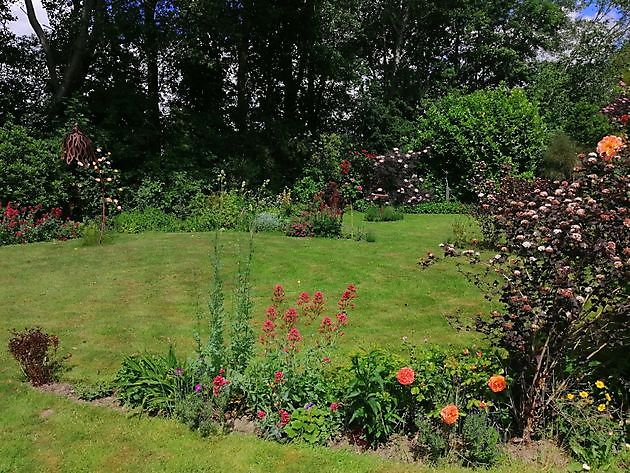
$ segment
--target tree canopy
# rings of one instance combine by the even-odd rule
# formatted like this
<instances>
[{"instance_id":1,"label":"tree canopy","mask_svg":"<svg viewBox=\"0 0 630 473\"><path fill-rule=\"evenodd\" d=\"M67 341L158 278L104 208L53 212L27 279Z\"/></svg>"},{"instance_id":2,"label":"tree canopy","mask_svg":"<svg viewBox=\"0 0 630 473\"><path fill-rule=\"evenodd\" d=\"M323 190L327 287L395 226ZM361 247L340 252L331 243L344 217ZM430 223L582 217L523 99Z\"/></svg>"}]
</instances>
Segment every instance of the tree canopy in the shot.
<instances>
[{"instance_id":1,"label":"tree canopy","mask_svg":"<svg viewBox=\"0 0 630 473\"><path fill-rule=\"evenodd\" d=\"M146 171L183 170L202 173L221 166L240 178L257 179L274 175L278 185L299 175L309 156L310 147L323 133L342 133L358 146L381 152L403 143L427 104L454 91L469 93L486 88L524 87L552 128L573 133L578 141L589 140L588 134L571 129L577 104L592 113L614 94L614 77L627 67L628 1L576 2L561 0L458 0L436 1L404 0L97 0L41 1L47 13L47 25L37 14L33 0L0 0L0 123L13 120L46 138L76 120L113 153L119 165L130 177ZM11 5L18 4L26 14L33 34L19 37L10 31ZM594 15L575 15L590 4Z\"/></svg>"}]
</instances>

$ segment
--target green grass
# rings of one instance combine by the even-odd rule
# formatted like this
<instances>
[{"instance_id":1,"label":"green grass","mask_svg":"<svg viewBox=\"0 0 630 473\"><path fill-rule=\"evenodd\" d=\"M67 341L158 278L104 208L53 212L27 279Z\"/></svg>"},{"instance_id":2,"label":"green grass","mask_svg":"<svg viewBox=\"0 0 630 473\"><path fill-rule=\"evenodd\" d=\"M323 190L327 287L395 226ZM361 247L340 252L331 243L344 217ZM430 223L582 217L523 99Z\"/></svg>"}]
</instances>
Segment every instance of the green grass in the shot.
<instances>
[{"instance_id":1,"label":"green grass","mask_svg":"<svg viewBox=\"0 0 630 473\"><path fill-rule=\"evenodd\" d=\"M171 341L180 355L192 354L196 312L205 310L211 271L212 234L156 234L120 235L104 246L83 246L78 242L48 243L0 248L0 345L6 347L10 329L37 325L60 336L63 351L72 354L64 380L72 382L111 379L126 354L145 351L164 352ZM294 239L272 234L256 234L253 273L256 321L260 325L274 284L283 283L291 300L302 291L322 290L330 300L331 311L347 283L356 283L359 295L344 342L346 352L377 344L399 349L402 335L418 344L429 343L459 346L475 342L474 335L453 330L443 317L459 310L469 315L488 309L477 289L456 272L453 260L444 260L425 270L417 269L417 259L450 236L453 217L441 215L409 215L404 221L367 224L378 240L374 243L320 239ZM202 439L175 422L162 419L130 418L125 414L40 393L20 382L18 368L3 347L0 354L0 472L27 471L229 471L242 472L289 471L416 471L412 466L391 464L373 456L280 445L237 434L214 440ZM228 232L221 234L226 291L232 289L239 244L246 248L247 235Z\"/></svg>"}]
</instances>

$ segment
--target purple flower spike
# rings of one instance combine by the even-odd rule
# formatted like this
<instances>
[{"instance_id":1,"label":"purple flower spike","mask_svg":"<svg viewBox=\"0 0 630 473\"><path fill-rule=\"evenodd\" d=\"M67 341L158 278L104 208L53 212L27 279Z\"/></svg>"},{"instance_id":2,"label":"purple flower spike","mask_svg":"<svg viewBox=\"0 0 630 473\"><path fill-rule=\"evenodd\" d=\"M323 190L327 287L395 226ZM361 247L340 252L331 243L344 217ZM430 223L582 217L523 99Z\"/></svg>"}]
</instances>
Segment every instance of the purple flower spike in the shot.
<instances>
[{"instance_id":1,"label":"purple flower spike","mask_svg":"<svg viewBox=\"0 0 630 473\"><path fill-rule=\"evenodd\" d=\"M195 391L198 392L200 392L202 388L202 385L201 384L197 384L195 387Z\"/></svg>"}]
</instances>

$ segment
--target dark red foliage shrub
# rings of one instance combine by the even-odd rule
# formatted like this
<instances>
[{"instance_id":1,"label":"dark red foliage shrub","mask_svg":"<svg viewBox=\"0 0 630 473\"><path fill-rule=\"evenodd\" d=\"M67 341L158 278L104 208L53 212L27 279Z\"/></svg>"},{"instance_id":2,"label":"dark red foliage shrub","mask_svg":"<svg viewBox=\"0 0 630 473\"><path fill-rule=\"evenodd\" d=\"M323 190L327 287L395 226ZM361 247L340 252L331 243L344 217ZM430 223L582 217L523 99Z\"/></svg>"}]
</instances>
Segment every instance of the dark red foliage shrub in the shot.
<instances>
[{"instance_id":1,"label":"dark red foliage shrub","mask_svg":"<svg viewBox=\"0 0 630 473\"><path fill-rule=\"evenodd\" d=\"M531 181L506 177L497 185L488 181L478 194L480 202L477 214L491 230L495 241L500 243L500 252L490 262L486 276L476 274L476 282L488 289L496 289L504 308L477 322L477 328L509 353L509 371L513 379L514 413L526 440L534 436L552 413L553 403L562 392L574 386L580 379L596 370L598 376L619 383L628 378L628 358L624 350L630 340L630 299L628 283L630 279L630 214L628 208L630 179L629 175L630 153L626 146L604 154L591 153L581 157L581 167L570 180L560 182L539 179ZM488 285L490 274L499 275Z\"/></svg>"},{"instance_id":2,"label":"dark red foliage shrub","mask_svg":"<svg viewBox=\"0 0 630 473\"><path fill-rule=\"evenodd\" d=\"M625 127L630 129L630 88L625 83L621 82L620 84L622 91L616 99L616 100L602 109L602 113L609 117L611 121L618 124L623 128Z\"/></svg>"},{"instance_id":3,"label":"dark red foliage shrub","mask_svg":"<svg viewBox=\"0 0 630 473\"><path fill-rule=\"evenodd\" d=\"M430 200L430 192L425 188L423 179L418 174L419 159L428 153L427 149L418 152L410 151L406 153L402 153L396 148L389 153L371 158L373 168L367 183L368 191L367 195L369 200L379 205L415 205Z\"/></svg>"},{"instance_id":4,"label":"dark red foliage shrub","mask_svg":"<svg viewBox=\"0 0 630 473\"><path fill-rule=\"evenodd\" d=\"M325 188L316 194L314 198L316 207L318 211L327 211L332 213L337 216L341 216L343 215L345 203L337 183L333 181L330 181Z\"/></svg>"},{"instance_id":5,"label":"dark red foliage shrub","mask_svg":"<svg viewBox=\"0 0 630 473\"><path fill-rule=\"evenodd\" d=\"M9 351L18 362L23 373L30 383L36 386L47 384L57 379L57 376L61 368L62 360L57 358L56 354L59 343L58 337L54 335L50 335L42 331L40 327L34 327L20 332L14 331L8 345Z\"/></svg>"},{"instance_id":6,"label":"dark red foliage shrub","mask_svg":"<svg viewBox=\"0 0 630 473\"><path fill-rule=\"evenodd\" d=\"M294 219L289 225L286 232L287 236L300 237L310 237L314 236L312 224L309 220L304 218L300 219Z\"/></svg>"}]
</instances>

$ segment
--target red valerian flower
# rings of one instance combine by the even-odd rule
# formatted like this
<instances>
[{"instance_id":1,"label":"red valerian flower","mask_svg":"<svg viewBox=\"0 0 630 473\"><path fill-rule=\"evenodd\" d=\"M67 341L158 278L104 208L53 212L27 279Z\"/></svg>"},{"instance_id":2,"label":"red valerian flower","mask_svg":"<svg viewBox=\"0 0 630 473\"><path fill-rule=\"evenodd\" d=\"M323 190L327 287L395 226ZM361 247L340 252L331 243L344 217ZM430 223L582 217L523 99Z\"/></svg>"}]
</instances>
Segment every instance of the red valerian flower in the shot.
<instances>
[{"instance_id":1,"label":"red valerian flower","mask_svg":"<svg viewBox=\"0 0 630 473\"><path fill-rule=\"evenodd\" d=\"M274 290L272 298L272 302L274 302L274 304L278 304L282 303L285 299L285 292L283 286L279 284L277 284L274 288Z\"/></svg>"},{"instance_id":2,"label":"red valerian flower","mask_svg":"<svg viewBox=\"0 0 630 473\"><path fill-rule=\"evenodd\" d=\"M263 345L269 341L274 339L277 336L275 331L276 325L272 320L268 319L264 321L262 329L263 333L260 335L259 340Z\"/></svg>"},{"instance_id":3,"label":"red valerian flower","mask_svg":"<svg viewBox=\"0 0 630 473\"><path fill-rule=\"evenodd\" d=\"M265 418L266 416L266 412L259 410L257 413L257 418L261 420Z\"/></svg>"},{"instance_id":4,"label":"red valerian flower","mask_svg":"<svg viewBox=\"0 0 630 473\"><path fill-rule=\"evenodd\" d=\"M297 322L298 318L298 314L295 308L289 308L285 313L284 317L284 321L287 326L292 326Z\"/></svg>"},{"instance_id":5,"label":"red valerian flower","mask_svg":"<svg viewBox=\"0 0 630 473\"><path fill-rule=\"evenodd\" d=\"M271 320L268 319L264 321L263 326L263 331L266 333L270 333L274 331L275 329L275 323Z\"/></svg>"},{"instance_id":6,"label":"red valerian flower","mask_svg":"<svg viewBox=\"0 0 630 473\"><path fill-rule=\"evenodd\" d=\"M286 410L282 409L279 411L280 419L280 426L283 427L287 425L290 421L291 417L289 413Z\"/></svg>"},{"instance_id":7,"label":"red valerian flower","mask_svg":"<svg viewBox=\"0 0 630 473\"><path fill-rule=\"evenodd\" d=\"M401 385L409 385L413 383L415 376L413 369L409 367L403 367L397 372L396 377L398 381Z\"/></svg>"},{"instance_id":8,"label":"red valerian flower","mask_svg":"<svg viewBox=\"0 0 630 473\"><path fill-rule=\"evenodd\" d=\"M332 319L327 316L322 319L322 320L320 324L319 331L321 333L322 333L334 330L333 328Z\"/></svg>"},{"instance_id":9,"label":"red valerian flower","mask_svg":"<svg viewBox=\"0 0 630 473\"><path fill-rule=\"evenodd\" d=\"M299 342L303 339L299 331L296 327L292 327L289 331L287 335L287 340L290 342Z\"/></svg>"},{"instance_id":10,"label":"red valerian flower","mask_svg":"<svg viewBox=\"0 0 630 473\"><path fill-rule=\"evenodd\" d=\"M276 308L274 306L270 306L267 310L266 312L268 319L272 320L272 321L276 319L278 315L277 312Z\"/></svg>"},{"instance_id":11,"label":"red valerian flower","mask_svg":"<svg viewBox=\"0 0 630 473\"><path fill-rule=\"evenodd\" d=\"M339 403L335 402L334 402L330 404L330 409L332 412L336 412L337 411L339 407Z\"/></svg>"},{"instance_id":12,"label":"red valerian flower","mask_svg":"<svg viewBox=\"0 0 630 473\"><path fill-rule=\"evenodd\" d=\"M346 289L338 302L339 310L344 311L349 307L354 308L352 301L356 296L356 287L351 283Z\"/></svg>"},{"instance_id":13,"label":"red valerian flower","mask_svg":"<svg viewBox=\"0 0 630 473\"><path fill-rule=\"evenodd\" d=\"M324 296L322 292L320 291L318 291L314 293L313 299L313 303L319 305L323 304L324 302Z\"/></svg>"},{"instance_id":14,"label":"red valerian flower","mask_svg":"<svg viewBox=\"0 0 630 473\"><path fill-rule=\"evenodd\" d=\"M309 294L306 292L302 292L299 297L296 303L299 307L301 305L309 302L310 298Z\"/></svg>"},{"instance_id":15,"label":"red valerian flower","mask_svg":"<svg viewBox=\"0 0 630 473\"><path fill-rule=\"evenodd\" d=\"M220 392L220 389L224 386L225 386L231 383L221 375L217 375L213 380L213 393L214 397L218 397Z\"/></svg>"},{"instance_id":16,"label":"red valerian flower","mask_svg":"<svg viewBox=\"0 0 630 473\"><path fill-rule=\"evenodd\" d=\"M274 375L274 381L275 383L279 383L283 381L284 377L284 373L281 371L276 371Z\"/></svg>"},{"instance_id":17,"label":"red valerian flower","mask_svg":"<svg viewBox=\"0 0 630 473\"><path fill-rule=\"evenodd\" d=\"M340 326L346 326L348 322L348 318L346 314L342 312L343 313L338 313L336 316L338 322Z\"/></svg>"}]
</instances>

